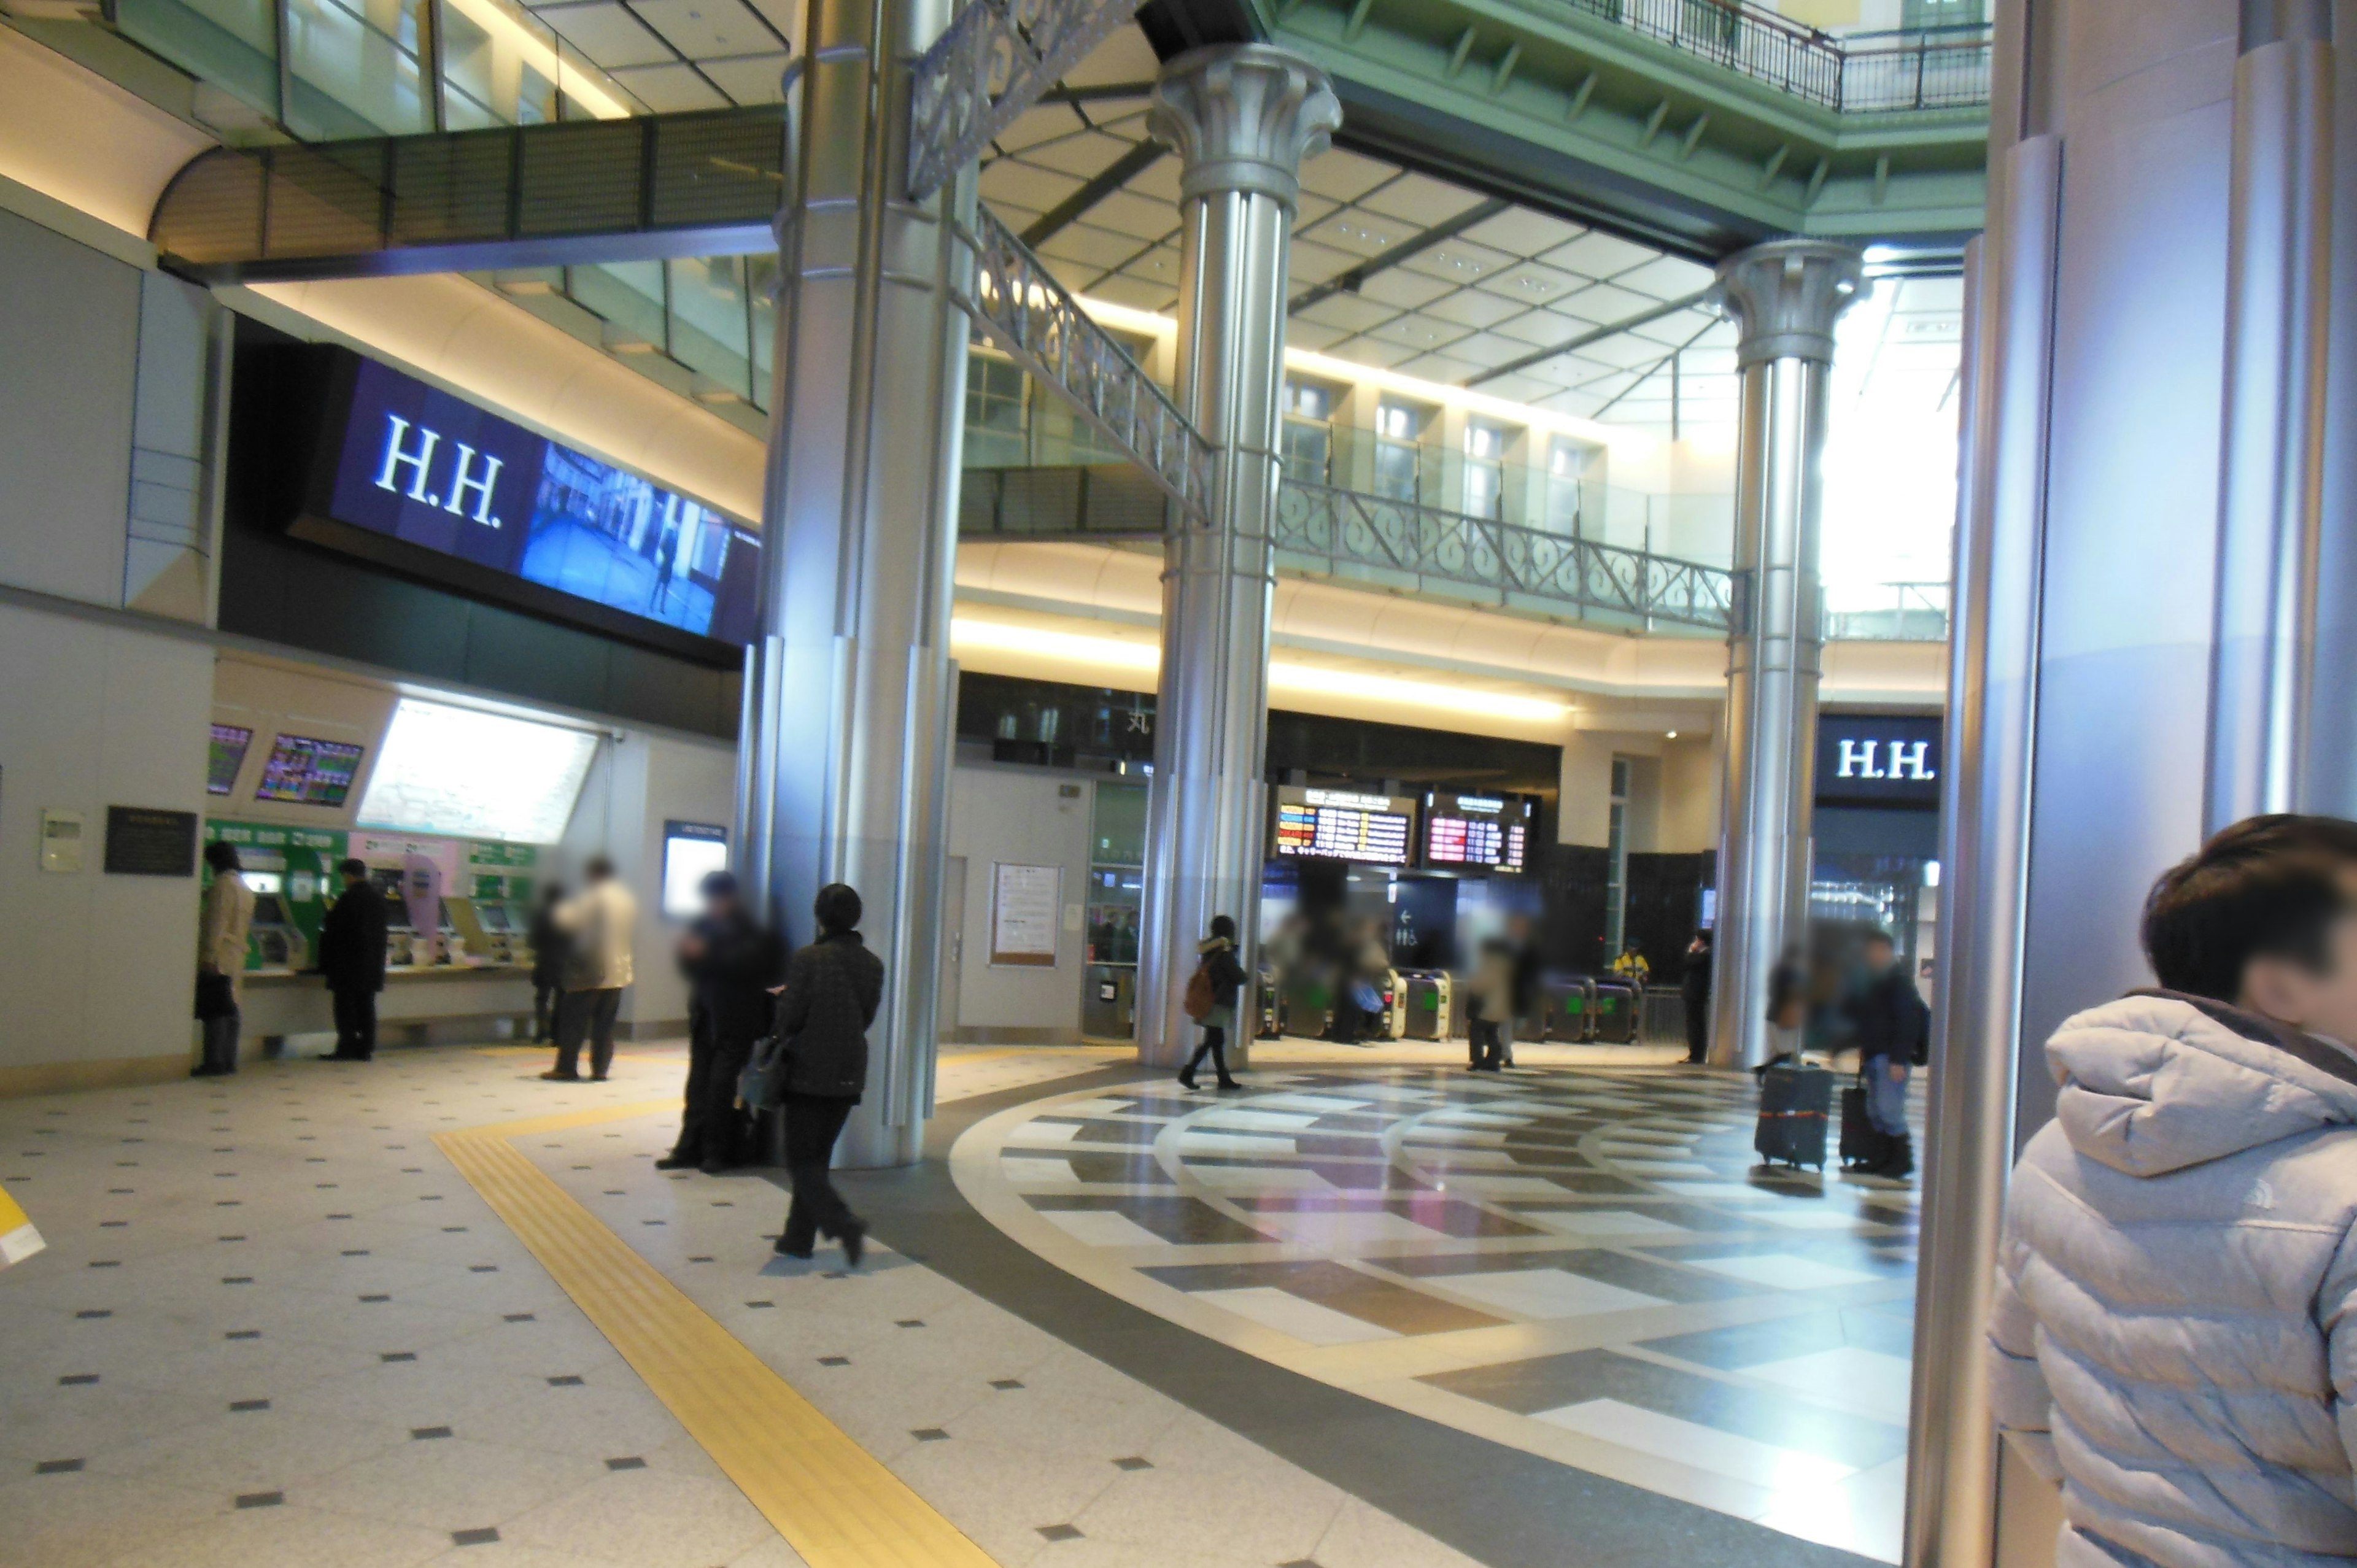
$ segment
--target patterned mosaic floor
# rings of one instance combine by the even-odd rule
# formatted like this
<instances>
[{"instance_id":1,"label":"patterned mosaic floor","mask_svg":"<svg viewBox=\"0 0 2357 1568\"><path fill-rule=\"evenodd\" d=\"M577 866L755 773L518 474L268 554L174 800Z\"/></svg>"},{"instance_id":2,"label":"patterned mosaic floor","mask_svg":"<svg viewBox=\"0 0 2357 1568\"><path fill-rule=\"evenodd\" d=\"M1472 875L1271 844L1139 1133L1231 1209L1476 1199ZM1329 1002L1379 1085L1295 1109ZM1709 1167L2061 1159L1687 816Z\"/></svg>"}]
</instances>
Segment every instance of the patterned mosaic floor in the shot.
<instances>
[{"instance_id":1,"label":"patterned mosaic floor","mask_svg":"<svg viewBox=\"0 0 2357 1568\"><path fill-rule=\"evenodd\" d=\"M954 1147L952 1171L965 1198L1010 1237L1068 1272L1175 1323L1297 1372L1555 1461L1889 1563L1900 1557L1917 1196L1907 1185L1832 1172L1766 1173L1753 1169L1751 1078L1652 1067L1550 1067L1485 1079L1436 1066L1294 1065L1271 1050L1242 1095L1189 1094L1167 1082L1051 1094L977 1123Z\"/></svg>"}]
</instances>

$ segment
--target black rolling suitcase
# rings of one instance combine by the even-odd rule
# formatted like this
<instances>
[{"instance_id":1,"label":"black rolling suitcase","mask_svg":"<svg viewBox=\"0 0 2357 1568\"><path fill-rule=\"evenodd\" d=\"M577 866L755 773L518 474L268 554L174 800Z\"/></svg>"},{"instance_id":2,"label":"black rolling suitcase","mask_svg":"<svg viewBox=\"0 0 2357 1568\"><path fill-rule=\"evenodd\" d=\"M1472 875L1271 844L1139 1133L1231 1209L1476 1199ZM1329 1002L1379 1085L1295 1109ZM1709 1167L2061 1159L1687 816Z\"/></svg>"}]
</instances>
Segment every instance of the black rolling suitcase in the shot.
<instances>
[{"instance_id":1,"label":"black rolling suitcase","mask_svg":"<svg viewBox=\"0 0 2357 1568\"><path fill-rule=\"evenodd\" d=\"M1884 1164L1890 1153L1890 1140L1873 1126L1867 1108L1867 1091L1861 1081L1844 1089L1841 1097L1841 1122L1838 1154L1841 1164L1846 1169L1857 1171L1871 1170Z\"/></svg>"},{"instance_id":2,"label":"black rolling suitcase","mask_svg":"<svg viewBox=\"0 0 2357 1568\"><path fill-rule=\"evenodd\" d=\"M1763 1165L1813 1165L1822 1171L1826 1160L1826 1135L1833 1092L1833 1075L1821 1068L1770 1067L1760 1074L1760 1106L1754 1144Z\"/></svg>"}]
</instances>

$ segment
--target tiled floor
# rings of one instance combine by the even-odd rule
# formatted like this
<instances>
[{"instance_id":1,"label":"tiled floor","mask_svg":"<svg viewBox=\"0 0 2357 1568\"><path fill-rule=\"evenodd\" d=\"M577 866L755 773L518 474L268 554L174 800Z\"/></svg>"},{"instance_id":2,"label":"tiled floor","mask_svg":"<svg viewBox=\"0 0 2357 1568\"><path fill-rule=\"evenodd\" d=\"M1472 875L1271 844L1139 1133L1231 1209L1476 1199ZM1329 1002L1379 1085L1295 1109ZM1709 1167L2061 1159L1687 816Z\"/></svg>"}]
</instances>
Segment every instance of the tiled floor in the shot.
<instances>
[{"instance_id":1,"label":"tiled floor","mask_svg":"<svg viewBox=\"0 0 2357 1568\"><path fill-rule=\"evenodd\" d=\"M1171 1564L1178 1568L1455 1568L1469 1559L922 1266L883 1251L863 1273L771 1261L766 1245L783 1199L766 1180L653 1171L673 1132L678 1053L627 1051L608 1085L545 1085L537 1055L504 1050L399 1051L366 1066L281 1061L222 1080L0 1102L0 1173L49 1243L0 1280L0 1565L203 1568L441 1563L540 1568L770 1568L802 1562L433 1144L435 1133L550 1113L644 1103L645 1114L512 1141L540 1169L1000 1563ZM1105 1064L1095 1052L945 1052L942 1098L1020 1088ZM1160 1240L1152 1210L1103 1210Z\"/></svg>"},{"instance_id":2,"label":"tiled floor","mask_svg":"<svg viewBox=\"0 0 2357 1568\"><path fill-rule=\"evenodd\" d=\"M1630 1063L1631 1055L1555 1053L1505 1078L1415 1064L1264 1044L1245 1093L1190 1095L1166 1082L1053 1092L979 1121L955 1145L951 1168L966 1200L1010 1237L1066 1271L1164 1318L1286 1369L1551 1460L1889 1563L1900 1560L1914 1273L1915 1191L1878 1178L1754 1170L1749 1077Z\"/></svg>"}]
</instances>

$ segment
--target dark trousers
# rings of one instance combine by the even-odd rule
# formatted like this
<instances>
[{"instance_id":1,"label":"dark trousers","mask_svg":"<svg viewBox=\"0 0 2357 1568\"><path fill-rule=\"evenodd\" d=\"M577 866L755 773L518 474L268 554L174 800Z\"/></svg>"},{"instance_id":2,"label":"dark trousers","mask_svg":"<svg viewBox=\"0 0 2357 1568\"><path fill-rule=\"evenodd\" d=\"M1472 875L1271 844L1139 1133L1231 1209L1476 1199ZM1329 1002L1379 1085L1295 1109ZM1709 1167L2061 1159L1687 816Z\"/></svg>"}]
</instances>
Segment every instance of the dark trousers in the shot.
<instances>
[{"instance_id":1,"label":"dark trousers","mask_svg":"<svg viewBox=\"0 0 2357 1568\"><path fill-rule=\"evenodd\" d=\"M1204 1026L1202 1039L1183 1071L1183 1076L1191 1078L1208 1056L1213 1067L1218 1081L1223 1084L1232 1081L1224 1058L1225 1030L1223 1026Z\"/></svg>"},{"instance_id":2,"label":"dark trousers","mask_svg":"<svg viewBox=\"0 0 2357 1568\"><path fill-rule=\"evenodd\" d=\"M241 1013L233 1005L222 1014L202 1020L202 1062L206 1071L223 1073L235 1072L238 1064Z\"/></svg>"},{"instance_id":3,"label":"dark trousers","mask_svg":"<svg viewBox=\"0 0 2357 1568\"><path fill-rule=\"evenodd\" d=\"M562 994L554 982L534 982L534 991L533 1043L546 1043L550 1040Z\"/></svg>"},{"instance_id":4,"label":"dark trousers","mask_svg":"<svg viewBox=\"0 0 2357 1568\"><path fill-rule=\"evenodd\" d=\"M371 1059L377 1037L377 993L371 988L332 989L331 994L337 1038L335 1053L338 1057L363 1060Z\"/></svg>"},{"instance_id":5,"label":"dark trousers","mask_svg":"<svg viewBox=\"0 0 2357 1568\"><path fill-rule=\"evenodd\" d=\"M1509 1064L1508 1045L1510 1025L1478 1018L1469 1019L1469 1066L1475 1070L1498 1070Z\"/></svg>"},{"instance_id":6,"label":"dark trousers","mask_svg":"<svg viewBox=\"0 0 2357 1568\"><path fill-rule=\"evenodd\" d=\"M689 1070L684 1090L682 1129L672 1157L709 1166L732 1165L745 1158L748 1143L747 1118L737 1106L737 1085L755 1042L752 1038L716 1037L709 1026L698 1020L691 1030Z\"/></svg>"},{"instance_id":7,"label":"dark trousers","mask_svg":"<svg viewBox=\"0 0 2357 1568\"><path fill-rule=\"evenodd\" d=\"M565 992L558 1006L556 1036L558 1053L556 1070L565 1076L578 1075L580 1050L586 1036L591 1047L591 1071L596 1078L606 1077L613 1056L614 1030L621 993L619 988Z\"/></svg>"},{"instance_id":8,"label":"dark trousers","mask_svg":"<svg viewBox=\"0 0 2357 1568\"><path fill-rule=\"evenodd\" d=\"M791 1187L791 1197L781 1240L787 1251L809 1252L820 1236L836 1240L861 1225L833 1185L830 1171L834 1147L857 1100L788 1093L784 1101L786 1161Z\"/></svg>"},{"instance_id":9,"label":"dark trousers","mask_svg":"<svg viewBox=\"0 0 2357 1568\"><path fill-rule=\"evenodd\" d=\"M1704 1063L1706 1058L1708 1024L1708 995L1689 990L1683 993L1684 1028L1688 1047L1687 1063L1696 1065Z\"/></svg>"}]
</instances>

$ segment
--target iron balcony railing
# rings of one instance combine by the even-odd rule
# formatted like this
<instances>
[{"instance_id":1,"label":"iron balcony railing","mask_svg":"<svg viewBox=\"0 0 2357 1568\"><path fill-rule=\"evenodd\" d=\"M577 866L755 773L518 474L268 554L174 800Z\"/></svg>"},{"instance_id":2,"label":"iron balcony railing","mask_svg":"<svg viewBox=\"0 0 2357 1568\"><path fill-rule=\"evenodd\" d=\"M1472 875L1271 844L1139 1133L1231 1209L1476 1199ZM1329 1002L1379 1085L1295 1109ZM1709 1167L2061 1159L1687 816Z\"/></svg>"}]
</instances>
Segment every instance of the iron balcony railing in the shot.
<instances>
[{"instance_id":1,"label":"iron balcony railing","mask_svg":"<svg viewBox=\"0 0 2357 1568\"><path fill-rule=\"evenodd\" d=\"M1988 102L1990 29L1983 24L1835 38L1738 0L1560 0L1569 7L1836 112L1861 113L1980 106Z\"/></svg>"},{"instance_id":2,"label":"iron balcony railing","mask_svg":"<svg viewBox=\"0 0 2357 1568\"><path fill-rule=\"evenodd\" d=\"M1467 587L1480 600L1511 608L1603 619L1632 628L1650 629L1662 623L1722 633L1728 628L1735 575L1724 569L1400 500L1287 479L1281 485L1273 541L1281 564L1327 575L1463 597Z\"/></svg>"},{"instance_id":3,"label":"iron balcony railing","mask_svg":"<svg viewBox=\"0 0 2357 1568\"><path fill-rule=\"evenodd\" d=\"M1273 542L1280 571L1636 630L1727 633L1739 585L1738 575L1727 568L1289 478L1281 481ZM962 538L1010 542L1054 539L1154 543L1167 528L1167 496L1159 485L1130 465L1115 464L967 468L962 478L960 524ZM1945 584L1896 584L1890 606L1828 614L1824 634L1834 639L1936 641L1946 638Z\"/></svg>"}]
</instances>

